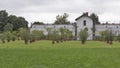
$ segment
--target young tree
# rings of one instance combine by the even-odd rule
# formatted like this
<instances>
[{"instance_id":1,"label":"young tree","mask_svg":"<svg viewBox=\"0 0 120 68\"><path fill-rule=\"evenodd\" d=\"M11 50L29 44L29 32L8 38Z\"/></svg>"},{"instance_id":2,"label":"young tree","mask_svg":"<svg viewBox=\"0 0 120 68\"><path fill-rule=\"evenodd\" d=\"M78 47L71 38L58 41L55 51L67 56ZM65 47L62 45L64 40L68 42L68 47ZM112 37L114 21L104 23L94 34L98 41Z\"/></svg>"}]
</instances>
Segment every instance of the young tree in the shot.
<instances>
[{"instance_id":1,"label":"young tree","mask_svg":"<svg viewBox=\"0 0 120 68\"><path fill-rule=\"evenodd\" d=\"M51 36L52 28L48 28L50 27L46 28L47 34L47 39L50 40L51 38Z\"/></svg>"},{"instance_id":2,"label":"young tree","mask_svg":"<svg viewBox=\"0 0 120 68\"><path fill-rule=\"evenodd\" d=\"M12 35L10 31L8 31L4 33L7 41L10 42L11 38L11 34Z\"/></svg>"},{"instance_id":3,"label":"young tree","mask_svg":"<svg viewBox=\"0 0 120 68\"><path fill-rule=\"evenodd\" d=\"M107 41L108 39L106 35L107 35L107 31L105 30L106 31L101 31L99 32L100 36L100 41Z\"/></svg>"},{"instance_id":4,"label":"young tree","mask_svg":"<svg viewBox=\"0 0 120 68\"><path fill-rule=\"evenodd\" d=\"M31 32L31 42L35 42L33 41L38 40L42 39L43 35L44 37L43 31L41 31L35 30Z\"/></svg>"},{"instance_id":5,"label":"young tree","mask_svg":"<svg viewBox=\"0 0 120 68\"><path fill-rule=\"evenodd\" d=\"M13 33L11 36L11 40L14 41L16 40L16 37Z\"/></svg>"},{"instance_id":6,"label":"young tree","mask_svg":"<svg viewBox=\"0 0 120 68\"><path fill-rule=\"evenodd\" d=\"M28 29L25 28L21 28L20 31L20 35L23 40L24 40L25 44L28 44L28 41L30 37L30 31L29 33Z\"/></svg>"},{"instance_id":7,"label":"young tree","mask_svg":"<svg viewBox=\"0 0 120 68\"><path fill-rule=\"evenodd\" d=\"M104 30L106 31L102 31L100 32L102 40L107 42L108 44L112 44L112 42L114 39L114 35L111 30Z\"/></svg>"},{"instance_id":8,"label":"young tree","mask_svg":"<svg viewBox=\"0 0 120 68\"><path fill-rule=\"evenodd\" d=\"M117 39L120 43L120 34L118 34Z\"/></svg>"},{"instance_id":9,"label":"young tree","mask_svg":"<svg viewBox=\"0 0 120 68\"><path fill-rule=\"evenodd\" d=\"M71 40L72 38L72 31L68 30L70 29L65 29L65 39L67 40Z\"/></svg>"},{"instance_id":10,"label":"young tree","mask_svg":"<svg viewBox=\"0 0 120 68\"><path fill-rule=\"evenodd\" d=\"M59 29L61 42L64 40L64 41L72 39L72 35L73 37L72 32L73 31L68 30L70 29L65 28L61 28Z\"/></svg>"},{"instance_id":11,"label":"young tree","mask_svg":"<svg viewBox=\"0 0 120 68\"><path fill-rule=\"evenodd\" d=\"M109 33L109 44L113 44L114 36L114 35L111 30Z\"/></svg>"},{"instance_id":12,"label":"young tree","mask_svg":"<svg viewBox=\"0 0 120 68\"><path fill-rule=\"evenodd\" d=\"M55 40L58 44L59 43L60 35L59 36L59 31L57 30L53 30L51 36L52 34L52 44L56 43L55 42Z\"/></svg>"},{"instance_id":13,"label":"young tree","mask_svg":"<svg viewBox=\"0 0 120 68\"><path fill-rule=\"evenodd\" d=\"M81 30L79 33L79 37L81 41L82 44L86 44L85 43L88 37L88 32L85 30Z\"/></svg>"},{"instance_id":14,"label":"young tree","mask_svg":"<svg viewBox=\"0 0 120 68\"><path fill-rule=\"evenodd\" d=\"M13 31L12 34L11 38L13 42L14 41L16 40L19 33L18 31Z\"/></svg>"},{"instance_id":15,"label":"young tree","mask_svg":"<svg viewBox=\"0 0 120 68\"><path fill-rule=\"evenodd\" d=\"M90 17L93 21L93 29L92 27L93 35L93 40L95 37L95 30L96 32L95 26L96 24L100 24L99 19L99 17L94 13L93 12L90 16Z\"/></svg>"},{"instance_id":16,"label":"young tree","mask_svg":"<svg viewBox=\"0 0 120 68\"><path fill-rule=\"evenodd\" d=\"M2 43L5 43L5 36L2 32L0 35L0 40L1 38Z\"/></svg>"},{"instance_id":17,"label":"young tree","mask_svg":"<svg viewBox=\"0 0 120 68\"><path fill-rule=\"evenodd\" d=\"M60 38L61 36L60 40L62 43L65 38L65 28L60 28L59 30L60 34Z\"/></svg>"}]
</instances>

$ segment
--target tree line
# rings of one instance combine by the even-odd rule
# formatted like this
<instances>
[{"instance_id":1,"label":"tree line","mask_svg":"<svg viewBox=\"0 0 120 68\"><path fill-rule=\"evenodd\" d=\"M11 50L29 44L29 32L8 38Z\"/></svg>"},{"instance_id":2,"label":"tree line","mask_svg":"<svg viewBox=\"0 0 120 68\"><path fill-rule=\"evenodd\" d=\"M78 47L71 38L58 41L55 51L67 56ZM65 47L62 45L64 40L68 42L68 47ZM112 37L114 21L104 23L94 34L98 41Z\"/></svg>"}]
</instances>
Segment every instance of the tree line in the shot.
<instances>
[{"instance_id":1,"label":"tree line","mask_svg":"<svg viewBox=\"0 0 120 68\"><path fill-rule=\"evenodd\" d=\"M9 15L7 11L6 13L6 10L1 10L0 13L0 33L4 32L4 29L7 24L8 24L12 25L12 29L13 31L17 31L19 28L28 28L28 22L24 19L26 18L20 17L18 17L14 15Z\"/></svg>"},{"instance_id":2,"label":"tree line","mask_svg":"<svg viewBox=\"0 0 120 68\"><path fill-rule=\"evenodd\" d=\"M68 30L70 29L65 28L61 28L56 30L52 28L46 28L47 34L46 36L43 31L33 30L35 31L30 32L30 29L28 27L28 22L24 19L26 18L20 17L18 17L14 15L8 15L8 14L5 10L1 10L0 13L0 38L3 43L7 42L5 41L10 42L11 40L14 41L17 39L18 40L24 40L26 45L28 42L32 43L39 40L51 40L52 42L52 44L58 43L60 42L72 40L74 39L73 36L72 31ZM102 32L102 33L100 37L95 37L95 24L100 24L99 19L99 17L94 13L93 12L90 16L90 17L93 21L94 24L92 25L94 25L92 31L93 29L93 38L97 40L99 40L104 37L104 40L111 44L112 44L113 38L113 34L110 32ZM71 23L67 18L70 16L66 13L62 14L64 15L57 15L56 18L55 22L52 24L71 24ZM80 31L78 35L80 36L78 38L80 39L82 44L86 44L84 43L86 42L89 35L88 33L88 29L86 28L81 30ZM34 22L34 24L40 24L44 25L44 23L42 22ZM119 40L120 42L120 35L118 35L117 40ZM72 25L75 27L77 27L75 23Z\"/></svg>"}]
</instances>

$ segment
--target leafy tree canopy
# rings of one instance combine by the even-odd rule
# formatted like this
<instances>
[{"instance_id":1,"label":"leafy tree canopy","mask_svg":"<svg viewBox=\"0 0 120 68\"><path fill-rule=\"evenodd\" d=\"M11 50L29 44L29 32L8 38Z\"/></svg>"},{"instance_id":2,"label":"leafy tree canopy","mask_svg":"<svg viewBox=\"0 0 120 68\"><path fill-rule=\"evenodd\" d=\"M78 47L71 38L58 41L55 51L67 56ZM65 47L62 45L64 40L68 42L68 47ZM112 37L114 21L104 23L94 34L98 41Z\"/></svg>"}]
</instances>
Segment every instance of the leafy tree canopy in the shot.
<instances>
[{"instance_id":1,"label":"leafy tree canopy","mask_svg":"<svg viewBox=\"0 0 120 68\"><path fill-rule=\"evenodd\" d=\"M43 22L39 22L37 21L32 24L44 25L44 23Z\"/></svg>"},{"instance_id":2,"label":"leafy tree canopy","mask_svg":"<svg viewBox=\"0 0 120 68\"><path fill-rule=\"evenodd\" d=\"M20 17L18 17L14 15L8 15L8 11L7 13L6 10L1 10L0 13L0 32L3 32L4 30L5 24L6 26L8 22L9 23L13 25L13 30L15 31L19 29L20 28L28 28L28 22L24 19L26 18Z\"/></svg>"},{"instance_id":3,"label":"leafy tree canopy","mask_svg":"<svg viewBox=\"0 0 120 68\"><path fill-rule=\"evenodd\" d=\"M5 24L4 30L5 32L8 31L12 32L13 30L13 25L9 23L8 22L6 26Z\"/></svg>"},{"instance_id":4,"label":"leafy tree canopy","mask_svg":"<svg viewBox=\"0 0 120 68\"><path fill-rule=\"evenodd\" d=\"M93 12L90 16L92 19L94 24L100 24L99 19L99 17L94 13Z\"/></svg>"},{"instance_id":5,"label":"leafy tree canopy","mask_svg":"<svg viewBox=\"0 0 120 68\"><path fill-rule=\"evenodd\" d=\"M67 18L70 16L66 13L62 14L64 15L58 15L57 14L56 19L54 23L55 24L70 24L70 20L69 22Z\"/></svg>"}]
</instances>

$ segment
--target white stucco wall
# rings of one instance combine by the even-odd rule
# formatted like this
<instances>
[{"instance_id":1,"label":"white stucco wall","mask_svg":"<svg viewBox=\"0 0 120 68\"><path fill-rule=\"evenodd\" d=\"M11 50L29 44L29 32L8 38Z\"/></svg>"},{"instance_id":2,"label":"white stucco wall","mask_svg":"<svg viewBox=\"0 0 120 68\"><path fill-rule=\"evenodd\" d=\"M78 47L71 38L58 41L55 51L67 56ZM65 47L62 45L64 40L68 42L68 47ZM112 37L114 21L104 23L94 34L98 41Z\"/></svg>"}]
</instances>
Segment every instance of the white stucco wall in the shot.
<instances>
[{"instance_id":1,"label":"white stucco wall","mask_svg":"<svg viewBox=\"0 0 120 68\"><path fill-rule=\"evenodd\" d=\"M100 36L99 32L102 31L108 30L112 30L112 31L115 35L119 35L117 34L120 33L120 25L118 24L103 24L105 25L99 24L101 25L96 25L96 34L95 32L96 36Z\"/></svg>"},{"instance_id":2,"label":"white stucco wall","mask_svg":"<svg viewBox=\"0 0 120 68\"><path fill-rule=\"evenodd\" d=\"M80 30L82 30L87 27L88 29L88 33L89 35L88 40L92 40L92 30L91 30L93 27L93 23L92 19L86 16L82 17L81 18L77 20L77 28L78 26L77 30L77 34L79 34ZM86 20L86 26L84 26L84 20ZM79 39L79 38L78 37L78 39Z\"/></svg>"},{"instance_id":3,"label":"white stucco wall","mask_svg":"<svg viewBox=\"0 0 120 68\"><path fill-rule=\"evenodd\" d=\"M35 30L39 30L43 31L43 32L46 36L47 33L46 28L51 28L56 29L56 30L61 28L61 27L65 28L64 27L70 30L70 32L71 30L74 36L75 32L74 34L75 30L76 29L72 26L74 25L53 25L49 24L51 25L32 25L32 26L30 30L31 31Z\"/></svg>"}]
</instances>

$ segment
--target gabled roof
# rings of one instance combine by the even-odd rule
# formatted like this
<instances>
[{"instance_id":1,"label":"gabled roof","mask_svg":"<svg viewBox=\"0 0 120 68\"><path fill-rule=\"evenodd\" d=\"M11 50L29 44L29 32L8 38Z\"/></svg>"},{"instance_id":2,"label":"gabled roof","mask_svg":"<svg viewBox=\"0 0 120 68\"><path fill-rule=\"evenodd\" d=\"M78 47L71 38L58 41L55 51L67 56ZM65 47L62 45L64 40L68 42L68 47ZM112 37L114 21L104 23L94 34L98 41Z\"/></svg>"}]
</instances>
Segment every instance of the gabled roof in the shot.
<instances>
[{"instance_id":1,"label":"gabled roof","mask_svg":"<svg viewBox=\"0 0 120 68\"><path fill-rule=\"evenodd\" d=\"M76 21L81 18L84 17L89 17L91 19L89 15L88 16L88 12L84 13L79 17L75 19Z\"/></svg>"}]
</instances>

